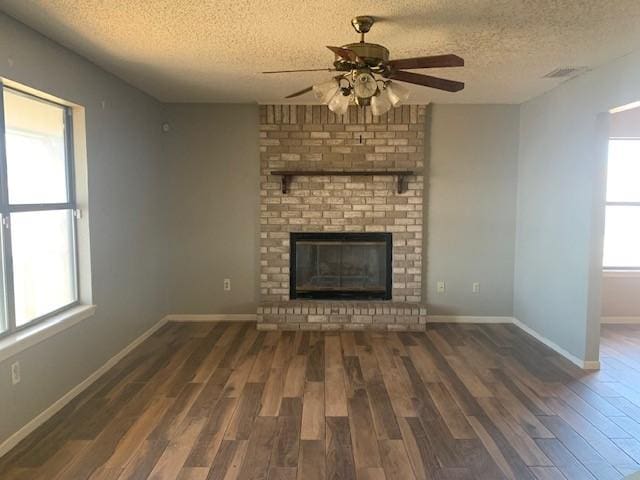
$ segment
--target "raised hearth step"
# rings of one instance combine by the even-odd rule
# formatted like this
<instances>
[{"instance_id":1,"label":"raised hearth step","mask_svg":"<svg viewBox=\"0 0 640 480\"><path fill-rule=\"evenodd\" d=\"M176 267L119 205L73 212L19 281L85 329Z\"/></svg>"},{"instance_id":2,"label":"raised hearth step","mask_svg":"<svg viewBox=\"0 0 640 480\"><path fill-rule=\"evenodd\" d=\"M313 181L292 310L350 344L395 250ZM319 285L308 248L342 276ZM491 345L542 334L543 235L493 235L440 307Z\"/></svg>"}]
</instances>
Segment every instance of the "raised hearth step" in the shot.
<instances>
[{"instance_id":1,"label":"raised hearth step","mask_svg":"<svg viewBox=\"0 0 640 480\"><path fill-rule=\"evenodd\" d=\"M263 303L258 308L258 328L264 330L273 330L277 329L292 330L302 329L313 330L368 330L417 331L424 330L427 320L427 309L425 304L399 302L379 301L356 302L346 301L303 301L293 300L279 302Z\"/></svg>"}]
</instances>

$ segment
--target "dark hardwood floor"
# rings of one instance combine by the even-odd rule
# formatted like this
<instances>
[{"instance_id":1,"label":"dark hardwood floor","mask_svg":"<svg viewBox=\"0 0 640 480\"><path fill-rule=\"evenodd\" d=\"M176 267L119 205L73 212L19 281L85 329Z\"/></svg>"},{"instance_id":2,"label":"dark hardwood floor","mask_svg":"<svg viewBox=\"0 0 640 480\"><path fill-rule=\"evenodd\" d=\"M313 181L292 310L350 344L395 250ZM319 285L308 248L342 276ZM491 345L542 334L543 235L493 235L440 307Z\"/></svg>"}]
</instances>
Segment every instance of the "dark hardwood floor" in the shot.
<instances>
[{"instance_id":1,"label":"dark hardwood floor","mask_svg":"<svg viewBox=\"0 0 640 480\"><path fill-rule=\"evenodd\" d=\"M225 479L303 480L326 479L540 479L617 479L640 469L640 327L604 327L601 372L583 372L514 327L503 325L432 325L426 333L383 333L257 332L254 324L170 324L165 326L0 461L0 479L28 479Z\"/></svg>"}]
</instances>

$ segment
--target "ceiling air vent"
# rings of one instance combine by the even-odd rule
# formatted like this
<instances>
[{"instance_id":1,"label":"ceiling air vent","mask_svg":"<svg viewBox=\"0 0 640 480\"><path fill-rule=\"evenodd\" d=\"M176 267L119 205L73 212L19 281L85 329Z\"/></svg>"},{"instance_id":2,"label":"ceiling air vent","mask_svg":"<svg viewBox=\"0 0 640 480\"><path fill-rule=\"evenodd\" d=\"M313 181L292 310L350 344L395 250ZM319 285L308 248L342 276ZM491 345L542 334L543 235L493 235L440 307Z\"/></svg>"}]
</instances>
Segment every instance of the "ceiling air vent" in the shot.
<instances>
[{"instance_id":1,"label":"ceiling air vent","mask_svg":"<svg viewBox=\"0 0 640 480\"><path fill-rule=\"evenodd\" d=\"M561 67L554 70L546 74L543 78L566 78L573 77L582 73L588 70L588 67L583 66L581 67Z\"/></svg>"}]
</instances>

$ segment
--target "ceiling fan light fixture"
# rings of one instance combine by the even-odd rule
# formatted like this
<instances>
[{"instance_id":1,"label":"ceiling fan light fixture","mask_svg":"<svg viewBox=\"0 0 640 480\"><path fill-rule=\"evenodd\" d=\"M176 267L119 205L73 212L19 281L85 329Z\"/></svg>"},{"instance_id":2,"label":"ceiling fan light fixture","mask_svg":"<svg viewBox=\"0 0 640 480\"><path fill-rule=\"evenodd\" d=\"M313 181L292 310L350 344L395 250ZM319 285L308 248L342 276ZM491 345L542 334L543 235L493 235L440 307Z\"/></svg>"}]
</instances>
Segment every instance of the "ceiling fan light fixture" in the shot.
<instances>
[{"instance_id":1,"label":"ceiling fan light fixture","mask_svg":"<svg viewBox=\"0 0 640 480\"><path fill-rule=\"evenodd\" d=\"M371 107L371 113L375 116L379 116L389 111L392 107L388 94L387 89L379 90L379 93L371 98L370 109Z\"/></svg>"},{"instance_id":2,"label":"ceiling fan light fixture","mask_svg":"<svg viewBox=\"0 0 640 480\"><path fill-rule=\"evenodd\" d=\"M369 98L375 95L378 89L376 80L373 74L369 71L365 71L361 72L357 72L354 76L353 85L354 93L357 98Z\"/></svg>"},{"instance_id":3,"label":"ceiling fan light fixture","mask_svg":"<svg viewBox=\"0 0 640 480\"><path fill-rule=\"evenodd\" d=\"M341 115L345 115L351 102L351 94L344 95L344 93L342 90L338 90L338 92L328 101L327 105L329 109L333 112L337 114Z\"/></svg>"},{"instance_id":4,"label":"ceiling fan light fixture","mask_svg":"<svg viewBox=\"0 0 640 480\"><path fill-rule=\"evenodd\" d=\"M408 99L410 94L409 90L403 86L390 81L385 84L385 90L383 91L387 92L388 97L391 104L394 107Z\"/></svg>"},{"instance_id":5,"label":"ceiling fan light fixture","mask_svg":"<svg viewBox=\"0 0 640 480\"><path fill-rule=\"evenodd\" d=\"M335 79L330 80L330 81L315 85L312 88L315 95L322 103L328 103L335 95L339 93L340 87L339 82Z\"/></svg>"}]
</instances>

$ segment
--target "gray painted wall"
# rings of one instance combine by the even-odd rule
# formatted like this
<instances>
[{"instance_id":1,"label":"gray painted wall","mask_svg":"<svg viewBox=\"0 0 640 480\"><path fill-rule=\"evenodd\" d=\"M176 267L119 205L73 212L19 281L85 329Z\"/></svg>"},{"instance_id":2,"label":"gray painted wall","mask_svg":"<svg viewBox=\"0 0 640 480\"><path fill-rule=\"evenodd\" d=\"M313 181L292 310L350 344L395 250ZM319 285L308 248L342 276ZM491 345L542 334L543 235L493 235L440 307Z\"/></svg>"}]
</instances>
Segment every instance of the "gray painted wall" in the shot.
<instances>
[{"instance_id":1,"label":"gray painted wall","mask_svg":"<svg viewBox=\"0 0 640 480\"><path fill-rule=\"evenodd\" d=\"M427 178L425 247L426 255L424 268L427 282L425 288L430 315L513 316L513 279L519 107L514 105L436 105L431 108L430 124L427 128ZM440 280L446 281L446 293L437 293L436 284ZM472 282L480 282L480 294L472 293Z\"/></svg>"},{"instance_id":2,"label":"gray painted wall","mask_svg":"<svg viewBox=\"0 0 640 480\"><path fill-rule=\"evenodd\" d=\"M160 129L161 107L159 103L81 58L4 15L0 13L0 75L86 107L86 114L93 300L97 307L96 315L0 364L0 443L86 377L166 314L167 244L165 230L164 166L161 157ZM9 365L17 359L21 361L22 382L14 388L10 384Z\"/></svg>"},{"instance_id":3,"label":"gray painted wall","mask_svg":"<svg viewBox=\"0 0 640 480\"><path fill-rule=\"evenodd\" d=\"M169 306L172 313L204 314L216 313L255 313L259 299L259 184L258 105L165 105L164 114L171 131L163 136L163 144L170 163L169 211L171 253ZM223 291L224 278L231 278L232 291Z\"/></svg>"},{"instance_id":4,"label":"gray painted wall","mask_svg":"<svg viewBox=\"0 0 640 480\"><path fill-rule=\"evenodd\" d=\"M515 275L514 292L514 313L519 320L579 358L587 360L598 360L602 253L606 151L608 109L640 100L640 51L622 58L562 84L553 90L521 106Z\"/></svg>"},{"instance_id":5,"label":"gray painted wall","mask_svg":"<svg viewBox=\"0 0 640 480\"><path fill-rule=\"evenodd\" d=\"M259 223L259 161L257 141L257 106L221 105L165 105L164 115L172 130L163 136L164 149L171 159L169 218L171 223L170 312L175 313L199 314L216 313L254 313L259 299L258 239ZM438 105L431 108L427 139L428 197L425 201L426 231L424 242L427 285L425 291L432 315L512 316L513 265L518 127L518 107L491 105ZM446 294L436 294L435 282L440 279L447 281ZM223 278L232 278L232 292L223 292ZM470 287L475 280L481 283L481 294L473 294Z\"/></svg>"},{"instance_id":6,"label":"gray painted wall","mask_svg":"<svg viewBox=\"0 0 640 480\"><path fill-rule=\"evenodd\" d=\"M604 274L602 284L602 317L640 317L640 276L634 275L616 274Z\"/></svg>"},{"instance_id":7,"label":"gray painted wall","mask_svg":"<svg viewBox=\"0 0 640 480\"><path fill-rule=\"evenodd\" d=\"M640 107L636 107L631 109L615 113L611 115L610 124L610 137L621 137L640 138Z\"/></svg>"}]
</instances>

